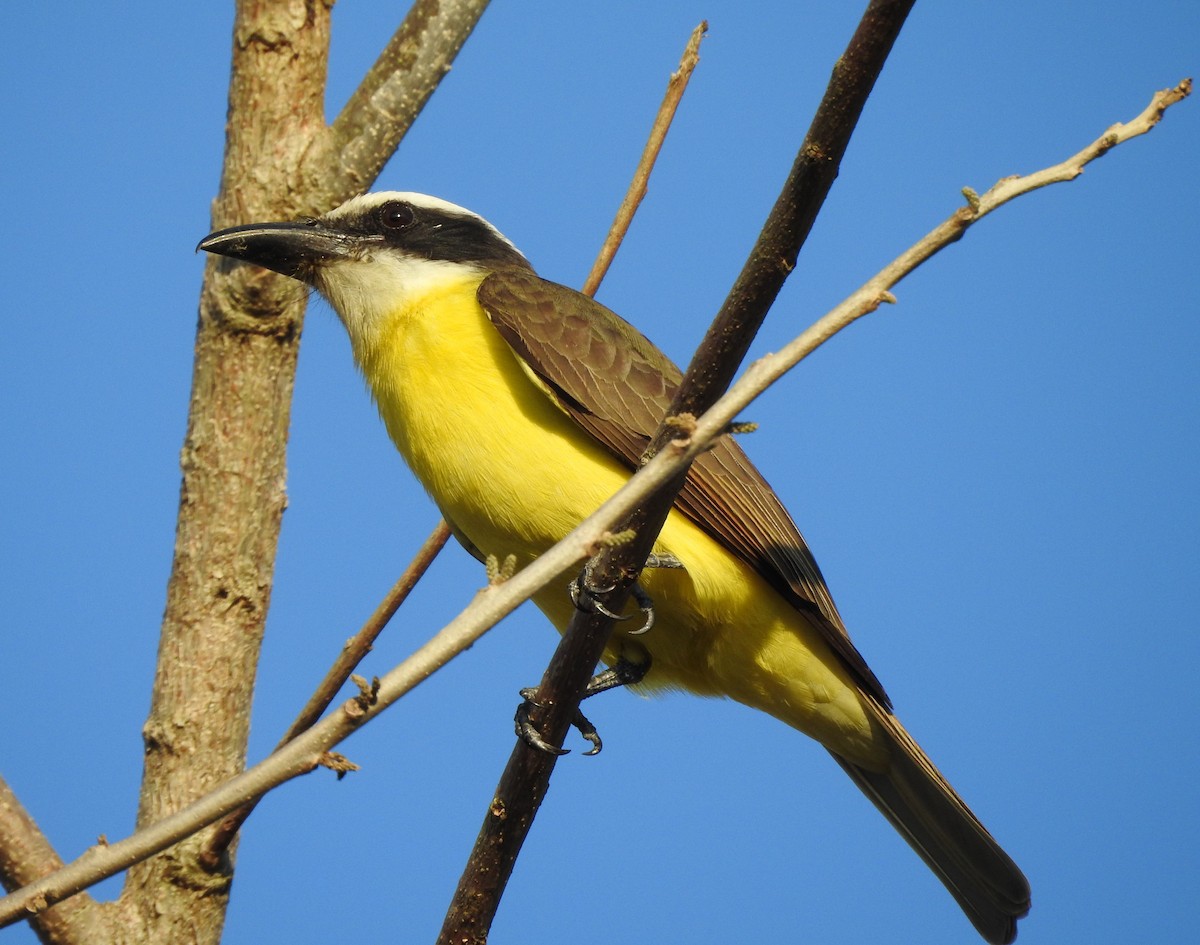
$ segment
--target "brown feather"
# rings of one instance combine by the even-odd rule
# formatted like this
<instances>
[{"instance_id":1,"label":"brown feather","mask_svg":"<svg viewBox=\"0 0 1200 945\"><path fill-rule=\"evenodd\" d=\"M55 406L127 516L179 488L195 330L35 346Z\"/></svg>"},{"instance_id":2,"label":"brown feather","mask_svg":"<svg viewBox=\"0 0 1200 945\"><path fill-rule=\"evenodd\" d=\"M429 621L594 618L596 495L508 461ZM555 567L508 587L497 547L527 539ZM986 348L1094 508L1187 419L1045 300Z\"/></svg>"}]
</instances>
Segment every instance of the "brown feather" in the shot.
<instances>
[{"instance_id":1,"label":"brown feather","mask_svg":"<svg viewBox=\"0 0 1200 945\"><path fill-rule=\"evenodd\" d=\"M476 297L497 331L549 390L562 409L632 471L671 404L682 374L670 359L624 319L587 296L522 269L501 269L485 277ZM725 436L695 461L676 501L679 510L765 578L790 603L809 617L865 691L886 708L891 706L884 689L850 639L813 555L780 500L732 438Z\"/></svg>"},{"instance_id":2,"label":"brown feather","mask_svg":"<svg viewBox=\"0 0 1200 945\"><path fill-rule=\"evenodd\" d=\"M1022 873L895 717L878 706L872 706L875 724L890 745L891 762L886 772L871 771L830 752L843 769L942 881L984 939L994 945L1009 945L1017 936L1017 920L1029 912L1031 901L1030 886Z\"/></svg>"}]
</instances>

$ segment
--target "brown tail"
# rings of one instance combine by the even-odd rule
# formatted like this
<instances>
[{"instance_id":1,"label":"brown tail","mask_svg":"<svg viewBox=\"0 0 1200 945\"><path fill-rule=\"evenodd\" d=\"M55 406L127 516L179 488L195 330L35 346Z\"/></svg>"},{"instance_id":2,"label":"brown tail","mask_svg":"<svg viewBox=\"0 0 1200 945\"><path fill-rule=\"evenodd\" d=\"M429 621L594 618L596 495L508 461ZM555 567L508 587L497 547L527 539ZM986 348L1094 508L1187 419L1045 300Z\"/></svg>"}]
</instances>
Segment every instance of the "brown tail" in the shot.
<instances>
[{"instance_id":1,"label":"brown tail","mask_svg":"<svg viewBox=\"0 0 1200 945\"><path fill-rule=\"evenodd\" d=\"M1030 906L1030 888L1024 875L977 819L899 722L888 711L874 706L877 724L893 743L890 769L881 773L862 768L834 754L834 758L938 876L985 940L994 945L1006 945L1016 939L1016 920L1027 914Z\"/></svg>"}]
</instances>

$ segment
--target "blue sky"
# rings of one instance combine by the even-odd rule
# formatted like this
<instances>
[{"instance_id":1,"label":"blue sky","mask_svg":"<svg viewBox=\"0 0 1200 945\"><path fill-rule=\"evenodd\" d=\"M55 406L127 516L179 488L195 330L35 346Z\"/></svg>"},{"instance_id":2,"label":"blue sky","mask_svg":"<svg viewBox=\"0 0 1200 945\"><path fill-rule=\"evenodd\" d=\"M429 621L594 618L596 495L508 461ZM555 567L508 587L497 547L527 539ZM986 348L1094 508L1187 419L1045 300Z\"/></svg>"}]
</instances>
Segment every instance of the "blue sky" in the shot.
<instances>
[{"instance_id":1,"label":"blue sky","mask_svg":"<svg viewBox=\"0 0 1200 945\"><path fill-rule=\"evenodd\" d=\"M1021 199L897 287L898 302L828 344L746 413L761 427L745 444L809 538L855 640L891 693L900 716L1031 879L1035 901L1021 943L1186 942L1195 932L1197 728L1198 320L1200 103L1191 101L1068 184ZM0 230L0 424L9 457L0 467L0 582L6 606L0 633L0 768L65 858L132 829L155 645L171 551L201 260L193 254L219 181L232 5L40 3L9 9L0 58L6 210ZM672 3L496 4L382 177L380 187L430 192L477 210L503 230L548 278L578 286L619 201L663 88L692 26L706 16L712 29L645 205L599 297L684 362L738 270L857 18L856 3ZM973 932L939 884L817 746L776 722L729 703L613 694L590 707L606 741L603 756L562 762L493 930L493 942L972 942ZM1144 107L1152 92L1197 72L1200 8L1183 2L1095 5L919 2L868 107L825 211L755 350L777 348L953 209L960 189L1053 164ZM284 787L257 811L243 839L225 941L432 940L511 743L516 689L537 679L556 638L527 607L343 748L364 770L339 783L322 773ZM294 407L285 519L250 752L260 758L437 519L386 440L330 310L314 303L306 325ZM458 549L446 553L363 669L384 672L457 610L483 578ZM400 5L344 2L335 9L329 100L336 111L395 27Z\"/></svg>"}]
</instances>

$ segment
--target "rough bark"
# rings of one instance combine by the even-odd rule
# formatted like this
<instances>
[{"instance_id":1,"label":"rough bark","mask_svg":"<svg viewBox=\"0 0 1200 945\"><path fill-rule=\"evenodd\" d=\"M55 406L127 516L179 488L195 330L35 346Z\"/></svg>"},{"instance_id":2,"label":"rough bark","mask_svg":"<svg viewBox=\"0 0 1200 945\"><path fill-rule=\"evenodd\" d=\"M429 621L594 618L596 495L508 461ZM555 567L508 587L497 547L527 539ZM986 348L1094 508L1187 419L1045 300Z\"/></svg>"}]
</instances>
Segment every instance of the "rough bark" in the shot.
<instances>
[{"instance_id":1,"label":"rough bark","mask_svg":"<svg viewBox=\"0 0 1200 945\"><path fill-rule=\"evenodd\" d=\"M280 526L287 499L285 456L295 370L306 298L297 283L261 269L213 259L208 262L201 296L188 427L181 455L183 478L176 540L150 713L144 729L145 771L137 821L141 827L179 809L244 768L253 685L269 602ZM332 0L241 0L236 9L224 168L212 215L214 229L252 220L287 219L322 212L370 185L444 74L486 6L486 0L418 0L341 116L331 127L323 116ZM197 859L210 831L205 831L130 869L119 905L128 941L217 942L221 936L235 849L206 870Z\"/></svg>"},{"instance_id":2,"label":"rough bark","mask_svg":"<svg viewBox=\"0 0 1200 945\"><path fill-rule=\"evenodd\" d=\"M180 457L183 476L174 555L149 716L144 728L145 772L136 824L143 826L173 812L240 771L244 764L255 673L269 601L280 522L286 504L284 455L305 298L290 281L264 271L209 263L201 296L188 427ZM232 75L221 191L213 207L214 225L312 212L298 178L304 152L324 129L323 102L331 7L319 0L240 2L234 28ZM202 834L130 869L122 899L129 938L140 941L151 928L156 941L218 942L222 933L232 862L212 873L195 864Z\"/></svg>"}]
</instances>

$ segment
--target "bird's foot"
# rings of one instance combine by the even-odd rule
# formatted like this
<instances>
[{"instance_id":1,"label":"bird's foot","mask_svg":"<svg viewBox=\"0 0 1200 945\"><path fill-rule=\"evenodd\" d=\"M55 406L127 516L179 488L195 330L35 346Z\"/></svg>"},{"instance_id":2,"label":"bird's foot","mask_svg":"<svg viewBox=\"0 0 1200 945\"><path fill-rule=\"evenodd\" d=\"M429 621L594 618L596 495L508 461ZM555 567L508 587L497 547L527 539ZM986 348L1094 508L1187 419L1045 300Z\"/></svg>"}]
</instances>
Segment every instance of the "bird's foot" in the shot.
<instances>
[{"instance_id":1,"label":"bird's foot","mask_svg":"<svg viewBox=\"0 0 1200 945\"><path fill-rule=\"evenodd\" d=\"M614 613L605 607L598 598L614 589L615 585L598 586L591 580L590 562L584 567L582 576L570 582L569 591L572 602L576 608L585 612L599 613L614 620L621 621L629 619L633 615L622 615ZM643 615L643 624L639 629L627 632L632 636L642 635L653 627L655 619L653 598L636 581L631 588L631 593ZM647 557L644 567L660 569L684 569L683 564L675 555L652 553Z\"/></svg>"},{"instance_id":2,"label":"bird's foot","mask_svg":"<svg viewBox=\"0 0 1200 945\"><path fill-rule=\"evenodd\" d=\"M641 661L635 662L623 656L619 657L614 665L603 670L590 679L581 698L586 699L608 690L641 682L648 673L652 663L651 658L647 652Z\"/></svg>"},{"instance_id":3,"label":"bird's foot","mask_svg":"<svg viewBox=\"0 0 1200 945\"><path fill-rule=\"evenodd\" d=\"M523 701L519 704L514 718L516 734L529 746L555 756L560 756L570 753L570 750L554 746L544 739L530 718L531 713L534 709L542 707L535 699L538 690L535 686L519 690ZM593 747L584 753L586 757L597 754L602 750L602 742L594 725L577 708L572 719L572 726L578 729L585 740L590 741Z\"/></svg>"},{"instance_id":4,"label":"bird's foot","mask_svg":"<svg viewBox=\"0 0 1200 945\"><path fill-rule=\"evenodd\" d=\"M607 690L640 682L646 675L652 663L648 654L643 661L635 663L622 657L612 666L593 676L586 686L581 699L585 699ZM536 702L537 688L530 687L520 690L523 701L518 707L514 718L516 734L529 746L553 755L560 756L569 753L569 749L559 748L546 741L533 723L530 717L532 710L541 706ZM577 707L572 719L572 724L593 747L585 752L585 756L594 756L602 750L603 744L596 728Z\"/></svg>"}]
</instances>

